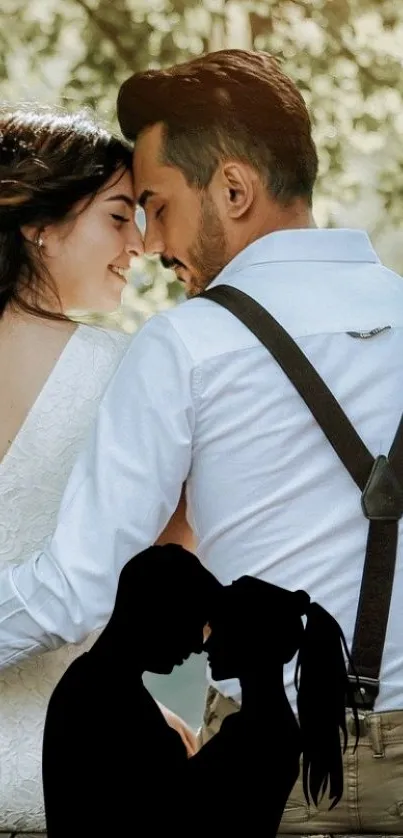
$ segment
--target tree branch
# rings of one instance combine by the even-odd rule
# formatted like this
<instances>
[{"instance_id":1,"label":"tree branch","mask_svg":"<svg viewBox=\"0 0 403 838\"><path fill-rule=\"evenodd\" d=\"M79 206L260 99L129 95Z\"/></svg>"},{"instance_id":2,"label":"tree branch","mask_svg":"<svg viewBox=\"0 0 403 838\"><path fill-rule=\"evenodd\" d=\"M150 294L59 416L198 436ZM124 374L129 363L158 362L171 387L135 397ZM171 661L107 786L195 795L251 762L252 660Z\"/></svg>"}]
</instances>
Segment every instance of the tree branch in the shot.
<instances>
[{"instance_id":1,"label":"tree branch","mask_svg":"<svg viewBox=\"0 0 403 838\"><path fill-rule=\"evenodd\" d=\"M133 54L132 50L125 47L121 42L119 35L119 29L100 17L94 9L87 5L86 0L74 0L74 2L82 8L86 14L89 20L93 25L113 46L118 56L127 67L131 70L133 61Z\"/></svg>"},{"instance_id":2,"label":"tree branch","mask_svg":"<svg viewBox=\"0 0 403 838\"><path fill-rule=\"evenodd\" d=\"M330 26L324 28L322 22L322 26L333 47L336 47L341 55L343 55L354 63L363 77L364 77L370 86L375 87L390 87L390 82L385 79L379 78L377 76L370 67L360 64L359 57L347 44L339 32L335 33ZM311 0L288 0L289 3L301 9L306 13L308 10L312 11ZM333 21L339 25L337 21ZM310 16L314 19L313 15ZM281 14L277 17L281 17Z\"/></svg>"}]
</instances>

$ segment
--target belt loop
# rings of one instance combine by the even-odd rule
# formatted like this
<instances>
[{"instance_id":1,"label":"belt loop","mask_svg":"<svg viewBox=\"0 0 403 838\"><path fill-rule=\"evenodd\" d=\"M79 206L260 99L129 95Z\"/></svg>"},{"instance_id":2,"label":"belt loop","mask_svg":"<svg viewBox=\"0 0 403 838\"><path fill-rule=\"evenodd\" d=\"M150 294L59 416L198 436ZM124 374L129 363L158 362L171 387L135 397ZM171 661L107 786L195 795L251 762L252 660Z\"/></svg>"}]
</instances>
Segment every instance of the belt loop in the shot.
<instances>
[{"instance_id":1,"label":"belt loop","mask_svg":"<svg viewBox=\"0 0 403 838\"><path fill-rule=\"evenodd\" d=\"M383 740L381 718L379 714L376 713L370 714L367 720L369 724L369 735L374 758L383 758L385 755L384 744Z\"/></svg>"}]
</instances>

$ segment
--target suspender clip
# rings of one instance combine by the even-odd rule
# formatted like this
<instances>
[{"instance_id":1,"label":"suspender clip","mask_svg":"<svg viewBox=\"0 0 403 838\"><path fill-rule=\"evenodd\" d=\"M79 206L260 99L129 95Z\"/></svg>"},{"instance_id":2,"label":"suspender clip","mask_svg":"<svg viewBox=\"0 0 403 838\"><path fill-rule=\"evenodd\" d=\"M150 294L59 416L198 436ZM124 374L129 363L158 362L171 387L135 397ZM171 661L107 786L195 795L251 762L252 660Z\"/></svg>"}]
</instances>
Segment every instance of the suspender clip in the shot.
<instances>
[{"instance_id":1,"label":"suspender clip","mask_svg":"<svg viewBox=\"0 0 403 838\"><path fill-rule=\"evenodd\" d=\"M362 710L373 711L376 699L378 697L380 686L379 680L367 677L360 676L358 677L359 685L354 675L349 674L348 679L353 689L355 703L358 711Z\"/></svg>"},{"instance_id":2,"label":"suspender clip","mask_svg":"<svg viewBox=\"0 0 403 838\"><path fill-rule=\"evenodd\" d=\"M383 455L379 455L375 460L367 483L362 494L361 502L364 514L369 520L388 521L399 521L403 515L403 490L387 457Z\"/></svg>"}]
</instances>

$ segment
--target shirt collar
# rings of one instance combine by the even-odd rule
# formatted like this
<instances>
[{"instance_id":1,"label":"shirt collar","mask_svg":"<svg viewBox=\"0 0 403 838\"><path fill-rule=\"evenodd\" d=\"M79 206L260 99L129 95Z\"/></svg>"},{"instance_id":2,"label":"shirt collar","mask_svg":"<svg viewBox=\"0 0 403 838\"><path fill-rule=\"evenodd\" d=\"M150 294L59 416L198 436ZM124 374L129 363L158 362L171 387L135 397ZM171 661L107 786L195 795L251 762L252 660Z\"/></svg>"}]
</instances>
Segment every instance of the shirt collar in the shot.
<instances>
[{"instance_id":1,"label":"shirt collar","mask_svg":"<svg viewBox=\"0 0 403 838\"><path fill-rule=\"evenodd\" d=\"M309 228L305 229L283 230L263 236L245 248L231 260L209 286L210 287L226 282L230 275L243 271L254 265L278 262L311 262L362 263L380 263L379 259L373 248L366 232L353 229L326 229Z\"/></svg>"}]
</instances>

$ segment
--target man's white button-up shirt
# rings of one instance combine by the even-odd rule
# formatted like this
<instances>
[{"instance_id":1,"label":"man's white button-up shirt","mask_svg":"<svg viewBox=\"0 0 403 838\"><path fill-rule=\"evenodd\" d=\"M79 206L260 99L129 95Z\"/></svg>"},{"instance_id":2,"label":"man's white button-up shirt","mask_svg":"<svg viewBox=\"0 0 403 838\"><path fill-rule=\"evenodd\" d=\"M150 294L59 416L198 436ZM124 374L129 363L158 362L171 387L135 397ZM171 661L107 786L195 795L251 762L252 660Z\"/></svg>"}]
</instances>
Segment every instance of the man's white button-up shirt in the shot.
<instances>
[{"instance_id":1,"label":"man's white button-up shirt","mask_svg":"<svg viewBox=\"0 0 403 838\"><path fill-rule=\"evenodd\" d=\"M62 501L56 532L41 552L0 573L0 666L17 661L29 653L55 647L64 641L76 642L105 623L113 607L119 571L131 557L155 542L176 507L184 480L187 484L189 515L198 543L198 555L224 584L243 574L252 574L289 589L304 589L338 619L351 646L369 524L362 514L359 491L288 379L265 349L243 324L214 302L195 298L151 318L134 337L104 396L90 440L74 468ZM276 232L257 240L237 256L213 282L234 285L258 300L294 337L332 391L373 455L388 452L403 410L403 280L380 263L365 233L359 231L308 229ZM400 541L377 710L403 708L403 649L401 623L403 604L403 545ZM372 338L352 338L347 332L365 332L385 326L391 327ZM224 694L239 696L237 681L218 685ZM285 672L291 698L294 663Z\"/></svg>"}]
</instances>

